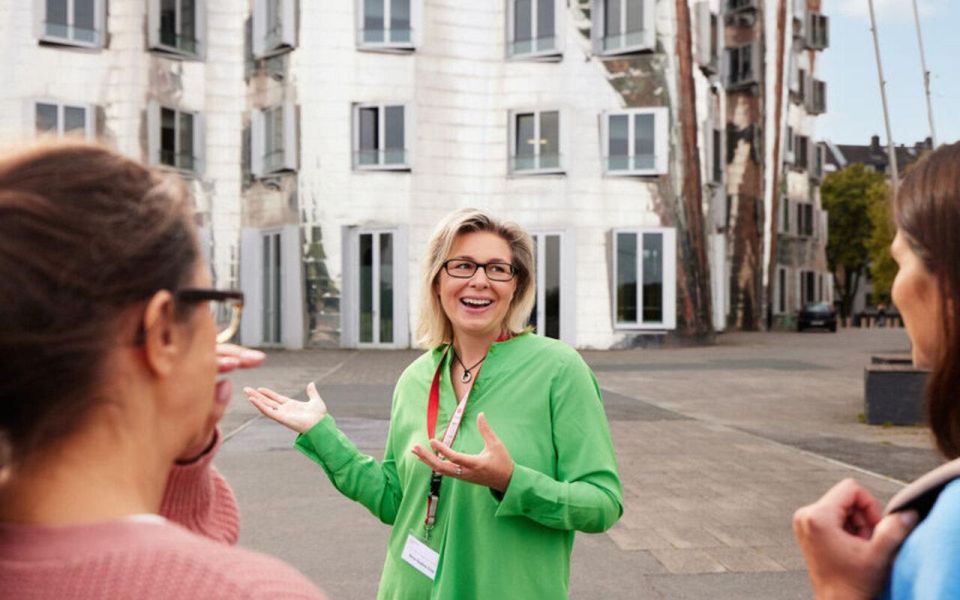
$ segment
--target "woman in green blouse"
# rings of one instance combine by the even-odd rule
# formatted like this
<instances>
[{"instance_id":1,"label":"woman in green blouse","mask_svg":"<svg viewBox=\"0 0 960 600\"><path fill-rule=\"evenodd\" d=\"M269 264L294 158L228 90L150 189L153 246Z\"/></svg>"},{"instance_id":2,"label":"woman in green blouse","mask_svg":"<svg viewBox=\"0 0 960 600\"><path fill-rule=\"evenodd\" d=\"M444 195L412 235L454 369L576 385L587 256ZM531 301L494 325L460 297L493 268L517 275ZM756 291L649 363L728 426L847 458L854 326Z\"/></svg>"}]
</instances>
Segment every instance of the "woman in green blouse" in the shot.
<instances>
[{"instance_id":1,"label":"woman in green blouse","mask_svg":"<svg viewBox=\"0 0 960 600\"><path fill-rule=\"evenodd\" d=\"M471 208L453 212L437 227L426 252L418 338L427 351L403 372L394 391L389 432L382 464L362 453L339 431L312 383L307 388L309 402L296 401L264 388L245 390L252 403L265 415L298 432L296 447L319 464L339 491L362 504L392 529L378 595L380 599L567 598L573 531L603 532L622 515L622 493L611 439L595 377L578 353L560 341L533 335L525 325L535 299L532 240L520 227Z\"/></svg>"}]
</instances>

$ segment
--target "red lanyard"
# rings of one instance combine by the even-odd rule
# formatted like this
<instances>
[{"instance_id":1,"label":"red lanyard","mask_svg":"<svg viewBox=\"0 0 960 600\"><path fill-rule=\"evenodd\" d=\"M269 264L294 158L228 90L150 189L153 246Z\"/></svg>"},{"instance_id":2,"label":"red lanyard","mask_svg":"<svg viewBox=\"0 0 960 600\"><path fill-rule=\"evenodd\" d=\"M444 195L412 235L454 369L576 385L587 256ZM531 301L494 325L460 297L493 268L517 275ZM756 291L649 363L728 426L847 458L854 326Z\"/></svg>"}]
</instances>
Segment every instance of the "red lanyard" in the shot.
<instances>
[{"instance_id":1,"label":"red lanyard","mask_svg":"<svg viewBox=\"0 0 960 600\"><path fill-rule=\"evenodd\" d=\"M444 366L446 356L452 344L444 350L434 376L429 395L427 411L427 426L428 440L434 439L439 409L441 372ZM425 522L426 538L429 539L429 534L435 523L437 507L439 500L442 477L440 473L433 471L431 477L427 500L427 506ZM468 398L473 385L458 403L445 432L443 442L450 448L459 431ZM502 333L495 341L500 342L509 338ZM472 380L475 384L480 373L478 368Z\"/></svg>"},{"instance_id":2,"label":"red lanyard","mask_svg":"<svg viewBox=\"0 0 960 600\"><path fill-rule=\"evenodd\" d=\"M446 356L450 347L449 345L442 355L431 386L427 414L427 427L428 439L434 439L439 409L439 391L440 379ZM432 471L427 501L425 524L426 538L428 539L435 522L441 487L442 475L436 471ZM443 441L447 446L451 446L459 431L470 390L468 390L457 406L451 418L444 435ZM479 373L479 368L474 379L474 383Z\"/></svg>"}]
</instances>

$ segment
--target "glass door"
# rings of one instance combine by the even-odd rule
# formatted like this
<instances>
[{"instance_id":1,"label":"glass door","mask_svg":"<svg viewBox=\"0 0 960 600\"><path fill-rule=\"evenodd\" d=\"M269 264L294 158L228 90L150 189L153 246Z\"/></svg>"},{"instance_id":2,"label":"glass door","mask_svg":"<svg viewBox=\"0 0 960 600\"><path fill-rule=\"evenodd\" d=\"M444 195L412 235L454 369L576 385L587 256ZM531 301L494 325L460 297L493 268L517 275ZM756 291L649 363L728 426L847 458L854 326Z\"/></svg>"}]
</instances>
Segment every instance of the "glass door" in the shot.
<instances>
[{"instance_id":1,"label":"glass door","mask_svg":"<svg viewBox=\"0 0 960 600\"><path fill-rule=\"evenodd\" d=\"M282 339L281 322L281 306L282 296L281 273L281 232L263 234L262 241L262 259L263 268L262 272L263 308L263 344L280 344Z\"/></svg>"},{"instance_id":2,"label":"glass door","mask_svg":"<svg viewBox=\"0 0 960 600\"><path fill-rule=\"evenodd\" d=\"M394 279L394 269L395 237L393 232L374 231L358 233L359 255L359 344L391 345L395 342L394 327L395 288Z\"/></svg>"},{"instance_id":3,"label":"glass door","mask_svg":"<svg viewBox=\"0 0 960 600\"><path fill-rule=\"evenodd\" d=\"M529 321L537 334L561 340L561 260L562 234L556 233L539 233L533 235L534 242L536 273L536 302Z\"/></svg>"}]
</instances>

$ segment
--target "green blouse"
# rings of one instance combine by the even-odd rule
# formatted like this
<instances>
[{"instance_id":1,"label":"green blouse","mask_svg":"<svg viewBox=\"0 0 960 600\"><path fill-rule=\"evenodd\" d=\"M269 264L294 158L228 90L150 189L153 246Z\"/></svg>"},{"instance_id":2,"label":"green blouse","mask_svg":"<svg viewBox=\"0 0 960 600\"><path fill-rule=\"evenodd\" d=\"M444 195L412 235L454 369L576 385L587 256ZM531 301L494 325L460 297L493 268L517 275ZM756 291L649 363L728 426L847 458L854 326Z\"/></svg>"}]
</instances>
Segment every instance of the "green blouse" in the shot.
<instances>
[{"instance_id":1,"label":"green blouse","mask_svg":"<svg viewBox=\"0 0 960 600\"><path fill-rule=\"evenodd\" d=\"M600 533L611 527L622 514L622 493L609 428L594 375L575 349L555 340L526 333L492 345L471 392L454 450L478 454L485 445L475 423L478 412L484 412L492 429L505 445L516 465L508 488L500 500L490 489L447 477L443 479L436 521L428 544L440 554L436 580L431 581L400 558L410 532L423 539L426 502L431 470L410 452L415 443L428 448L426 418L429 390L444 347L423 354L404 371L395 388L383 463L361 453L338 429L329 415L296 440L296 447L323 468L338 491L364 505L383 522L393 526L378 594L378 599L480 599L521 598L556 599L568 597L569 566L575 530ZM441 437L457 404L450 376L451 353L447 354L442 372L437 437Z\"/></svg>"}]
</instances>

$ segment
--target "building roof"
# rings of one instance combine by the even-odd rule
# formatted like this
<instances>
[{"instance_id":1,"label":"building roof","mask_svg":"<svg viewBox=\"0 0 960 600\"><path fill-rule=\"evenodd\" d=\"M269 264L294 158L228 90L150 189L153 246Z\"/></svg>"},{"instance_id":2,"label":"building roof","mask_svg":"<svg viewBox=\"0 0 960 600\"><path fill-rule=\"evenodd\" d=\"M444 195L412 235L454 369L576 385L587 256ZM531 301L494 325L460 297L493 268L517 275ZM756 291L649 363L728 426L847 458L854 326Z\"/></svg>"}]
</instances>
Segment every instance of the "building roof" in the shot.
<instances>
[{"instance_id":1,"label":"building roof","mask_svg":"<svg viewBox=\"0 0 960 600\"><path fill-rule=\"evenodd\" d=\"M879 172L887 173L889 160L886 146L880 144L879 136L873 135L869 145L852 145L827 143L826 164L832 166L834 170L841 169L852 163L860 163L868 166ZM920 158L924 152L932 149L932 141L929 137L910 146L901 144L895 148L898 171L902 174L905 168Z\"/></svg>"}]
</instances>

